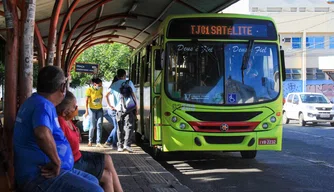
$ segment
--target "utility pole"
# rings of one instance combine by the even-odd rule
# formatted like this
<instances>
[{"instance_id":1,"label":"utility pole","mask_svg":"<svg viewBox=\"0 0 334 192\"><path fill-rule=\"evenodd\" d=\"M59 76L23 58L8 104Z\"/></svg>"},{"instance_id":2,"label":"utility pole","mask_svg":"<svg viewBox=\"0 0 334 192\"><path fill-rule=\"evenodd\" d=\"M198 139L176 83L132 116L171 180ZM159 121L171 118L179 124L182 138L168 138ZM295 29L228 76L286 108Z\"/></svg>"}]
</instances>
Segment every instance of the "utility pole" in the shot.
<instances>
[{"instance_id":1,"label":"utility pole","mask_svg":"<svg viewBox=\"0 0 334 192\"><path fill-rule=\"evenodd\" d=\"M19 34L19 22L17 8L17 1L11 0L2 0L5 14L7 34L7 38L5 54L5 80L4 113L4 139L6 147L7 156L6 159L8 162L8 170L5 170L8 172L10 188L13 189L14 185L14 173L13 160L14 156L13 149L13 129L14 127L17 108L17 88L18 66Z\"/></svg>"},{"instance_id":2,"label":"utility pole","mask_svg":"<svg viewBox=\"0 0 334 192\"><path fill-rule=\"evenodd\" d=\"M32 92L33 78L33 52L34 32L35 16L36 4L36 0L25 0L25 5L21 11L21 15L23 23L22 39L21 60L20 70L19 87L20 105L30 96Z\"/></svg>"},{"instance_id":3,"label":"utility pole","mask_svg":"<svg viewBox=\"0 0 334 192\"><path fill-rule=\"evenodd\" d=\"M306 58L307 52L306 54L307 49L306 44L307 46L306 41L306 31L303 31L302 38L302 91L305 92L306 90Z\"/></svg>"},{"instance_id":4,"label":"utility pole","mask_svg":"<svg viewBox=\"0 0 334 192\"><path fill-rule=\"evenodd\" d=\"M60 12L63 2L63 0L57 0L55 2L52 14L50 25L50 29L48 39L48 48L46 64L49 65L53 65L54 63L55 51L55 47L57 30L57 26Z\"/></svg>"}]
</instances>

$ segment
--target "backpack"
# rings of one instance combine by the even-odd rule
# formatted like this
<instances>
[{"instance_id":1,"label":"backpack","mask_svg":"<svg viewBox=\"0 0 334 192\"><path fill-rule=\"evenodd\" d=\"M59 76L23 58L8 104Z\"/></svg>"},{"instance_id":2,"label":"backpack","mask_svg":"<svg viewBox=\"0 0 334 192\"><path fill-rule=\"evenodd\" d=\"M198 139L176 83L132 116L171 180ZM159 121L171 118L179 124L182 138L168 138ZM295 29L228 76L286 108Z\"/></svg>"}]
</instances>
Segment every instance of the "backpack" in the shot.
<instances>
[{"instance_id":1,"label":"backpack","mask_svg":"<svg viewBox=\"0 0 334 192\"><path fill-rule=\"evenodd\" d=\"M130 85L129 84L129 80L126 80L126 81L122 83L120 88L121 100L121 104L123 107L125 114L129 113L129 112L137 110L136 109L136 102L133 97L132 95L133 91ZM132 103L127 103L132 100L134 102ZM132 99L129 99L130 98Z\"/></svg>"},{"instance_id":2,"label":"backpack","mask_svg":"<svg viewBox=\"0 0 334 192\"><path fill-rule=\"evenodd\" d=\"M120 90L120 94L125 98L130 98L128 97L133 96L131 95L132 93L132 89L130 85L129 84L129 80L127 80L121 84Z\"/></svg>"}]
</instances>

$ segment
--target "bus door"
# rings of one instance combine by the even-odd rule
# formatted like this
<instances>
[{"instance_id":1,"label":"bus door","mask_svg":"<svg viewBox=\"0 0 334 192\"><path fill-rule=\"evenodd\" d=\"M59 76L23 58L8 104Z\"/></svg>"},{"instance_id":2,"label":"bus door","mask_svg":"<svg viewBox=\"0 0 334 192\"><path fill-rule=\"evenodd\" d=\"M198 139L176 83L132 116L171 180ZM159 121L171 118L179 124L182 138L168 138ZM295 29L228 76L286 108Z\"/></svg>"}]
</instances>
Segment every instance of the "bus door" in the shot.
<instances>
[{"instance_id":1,"label":"bus door","mask_svg":"<svg viewBox=\"0 0 334 192\"><path fill-rule=\"evenodd\" d=\"M161 122L162 124L161 117L161 95L162 77L161 54L160 47L158 46L153 46L152 49L152 55L151 79L151 102L150 135L150 144L151 146L155 145L159 145L162 143L161 134Z\"/></svg>"}]
</instances>

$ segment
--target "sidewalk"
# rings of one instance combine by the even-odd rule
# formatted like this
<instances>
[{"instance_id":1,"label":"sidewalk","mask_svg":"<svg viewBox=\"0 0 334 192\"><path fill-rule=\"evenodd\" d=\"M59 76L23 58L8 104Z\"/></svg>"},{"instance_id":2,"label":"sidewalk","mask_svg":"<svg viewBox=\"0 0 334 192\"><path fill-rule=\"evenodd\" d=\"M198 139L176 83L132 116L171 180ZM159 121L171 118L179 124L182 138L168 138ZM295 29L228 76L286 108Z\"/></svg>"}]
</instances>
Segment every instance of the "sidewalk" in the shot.
<instances>
[{"instance_id":1,"label":"sidewalk","mask_svg":"<svg viewBox=\"0 0 334 192\"><path fill-rule=\"evenodd\" d=\"M118 152L109 148L105 148L87 147L87 144L80 144L80 150L86 151L90 151L99 152L111 155L113 162L118 174L124 191L128 192L191 192L189 188L181 184L171 173L167 171L156 161L139 147L135 145L131 145L134 151L133 153L123 152Z\"/></svg>"},{"instance_id":2,"label":"sidewalk","mask_svg":"<svg viewBox=\"0 0 334 192\"><path fill-rule=\"evenodd\" d=\"M134 151L133 153L123 152L118 152L109 148L96 148L93 142L93 147L87 147L88 139L88 132L82 132L83 141L80 145L80 150L85 151L98 152L107 154L111 155L113 162L121 182L124 192L192 192L189 188L183 185L169 172L156 161L148 154L139 147L133 144L132 147ZM102 140L104 142L112 129L112 125L104 118ZM82 123L81 118L85 111L83 107L79 107L79 121L77 125L80 130L82 130ZM104 108L105 111L108 108Z\"/></svg>"}]
</instances>

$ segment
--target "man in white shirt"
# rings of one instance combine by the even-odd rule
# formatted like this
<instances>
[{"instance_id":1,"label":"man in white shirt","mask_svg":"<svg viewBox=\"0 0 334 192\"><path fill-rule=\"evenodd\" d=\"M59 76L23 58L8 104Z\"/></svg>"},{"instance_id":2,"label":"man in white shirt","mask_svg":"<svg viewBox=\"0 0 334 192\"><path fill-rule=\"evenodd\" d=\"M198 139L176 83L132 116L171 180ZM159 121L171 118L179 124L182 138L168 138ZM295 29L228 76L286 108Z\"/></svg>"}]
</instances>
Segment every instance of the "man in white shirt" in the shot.
<instances>
[{"instance_id":1,"label":"man in white shirt","mask_svg":"<svg viewBox=\"0 0 334 192\"><path fill-rule=\"evenodd\" d=\"M118 124L117 136L118 140L117 147L119 152L126 150L133 153L131 146L131 140L134 129L135 123L135 115L134 110L138 113L138 109L137 100L135 94L136 90L132 81L126 79L126 71L123 69L118 69L117 72L117 76L119 80L111 85L110 90L106 96L108 105L112 110L116 110L116 116ZM128 84L131 89L131 93L129 96L125 96L121 93L120 89L124 84ZM109 96L110 94L114 96L114 105L111 105L111 102L109 100Z\"/></svg>"}]
</instances>

